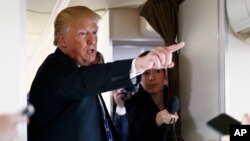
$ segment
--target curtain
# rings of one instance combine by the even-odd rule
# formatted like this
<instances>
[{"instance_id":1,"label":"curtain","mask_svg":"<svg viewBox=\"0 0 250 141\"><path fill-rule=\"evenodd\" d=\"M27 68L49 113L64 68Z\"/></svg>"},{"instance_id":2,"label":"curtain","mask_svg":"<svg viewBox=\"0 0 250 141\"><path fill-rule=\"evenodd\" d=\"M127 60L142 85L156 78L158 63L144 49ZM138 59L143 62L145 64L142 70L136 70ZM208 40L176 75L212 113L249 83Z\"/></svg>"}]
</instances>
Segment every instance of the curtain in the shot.
<instances>
[{"instance_id":1,"label":"curtain","mask_svg":"<svg viewBox=\"0 0 250 141\"><path fill-rule=\"evenodd\" d=\"M155 31L159 33L164 42L165 45L169 45L177 43L178 24L177 18L178 10L178 5L184 0L149 0L141 6L140 11L140 15L145 18ZM175 67L168 70L169 88L170 94L179 96L179 67L178 52L173 53L173 60L175 64Z\"/></svg>"},{"instance_id":2,"label":"curtain","mask_svg":"<svg viewBox=\"0 0 250 141\"><path fill-rule=\"evenodd\" d=\"M178 41L177 36L178 38L178 22L177 18L178 14L178 7L180 3L184 1L185 0L147 0L140 8L140 16L144 17L156 32L158 32L163 40L165 45L170 45L174 44ZM179 67L178 52L173 53L173 61L175 64L174 68L168 69L168 77L169 91L170 95L176 95L180 97L179 92Z\"/></svg>"}]
</instances>

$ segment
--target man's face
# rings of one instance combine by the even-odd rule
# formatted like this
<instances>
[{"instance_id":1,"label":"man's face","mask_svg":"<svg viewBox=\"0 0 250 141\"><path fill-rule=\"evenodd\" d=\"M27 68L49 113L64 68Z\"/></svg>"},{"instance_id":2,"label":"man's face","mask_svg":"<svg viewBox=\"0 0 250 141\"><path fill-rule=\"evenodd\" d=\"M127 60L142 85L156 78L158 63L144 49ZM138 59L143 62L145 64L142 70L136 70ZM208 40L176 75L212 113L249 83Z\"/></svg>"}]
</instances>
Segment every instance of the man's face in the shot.
<instances>
[{"instance_id":1,"label":"man's face","mask_svg":"<svg viewBox=\"0 0 250 141\"><path fill-rule=\"evenodd\" d=\"M92 20L85 20L83 21L79 21L71 24L69 27L68 31L63 36L63 43L61 46L66 54L74 60L80 65L88 66L89 65L95 60L97 48L97 35L98 27L96 21Z\"/></svg>"}]
</instances>

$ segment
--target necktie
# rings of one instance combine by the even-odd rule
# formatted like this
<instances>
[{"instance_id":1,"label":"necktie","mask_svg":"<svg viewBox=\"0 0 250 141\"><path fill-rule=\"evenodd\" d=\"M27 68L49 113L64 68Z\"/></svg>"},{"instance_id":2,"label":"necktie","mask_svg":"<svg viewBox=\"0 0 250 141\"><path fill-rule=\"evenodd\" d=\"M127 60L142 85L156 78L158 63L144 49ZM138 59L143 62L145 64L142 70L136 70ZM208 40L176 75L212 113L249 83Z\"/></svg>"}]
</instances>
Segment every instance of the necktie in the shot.
<instances>
[{"instance_id":1,"label":"necktie","mask_svg":"<svg viewBox=\"0 0 250 141\"><path fill-rule=\"evenodd\" d=\"M104 108L104 105L101 99L100 95L98 95L98 97L101 109L104 122L104 125L106 133L107 141L113 141L112 133L109 126L108 120L107 120Z\"/></svg>"}]
</instances>

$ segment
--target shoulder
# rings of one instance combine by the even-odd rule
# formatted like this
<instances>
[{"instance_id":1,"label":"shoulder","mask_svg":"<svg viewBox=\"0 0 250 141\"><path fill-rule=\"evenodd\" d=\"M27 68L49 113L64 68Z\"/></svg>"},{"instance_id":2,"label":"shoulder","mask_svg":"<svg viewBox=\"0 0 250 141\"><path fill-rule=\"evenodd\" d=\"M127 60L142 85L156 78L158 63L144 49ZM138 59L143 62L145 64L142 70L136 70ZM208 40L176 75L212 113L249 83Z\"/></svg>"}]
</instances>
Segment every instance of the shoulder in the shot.
<instances>
[{"instance_id":1,"label":"shoulder","mask_svg":"<svg viewBox=\"0 0 250 141\"><path fill-rule=\"evenodd\" d=\"M63 66L68 66L77 67L77 64L65 54L60 50L58 49L56 49L54 53L52 53L49 55L47 57L44 61L42 65L40 66L45 67L57 67L61 64L63 64Z\"/></svg>"}]
</instances>

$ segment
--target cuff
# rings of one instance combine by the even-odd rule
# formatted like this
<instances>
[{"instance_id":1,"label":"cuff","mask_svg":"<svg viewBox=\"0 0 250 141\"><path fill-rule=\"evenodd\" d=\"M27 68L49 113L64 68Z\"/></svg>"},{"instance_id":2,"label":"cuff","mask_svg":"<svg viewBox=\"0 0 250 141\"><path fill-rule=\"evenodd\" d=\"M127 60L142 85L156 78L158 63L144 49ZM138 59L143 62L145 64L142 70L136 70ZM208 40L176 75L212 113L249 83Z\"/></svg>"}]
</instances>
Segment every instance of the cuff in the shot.
<instances>
[{"instance_id":1,"label":"cuff","mask_svg":"<svg viewBox=\"0 0 250 141\"><path fill-rule=\"evenodd\" d=\"M116 109L116 113L119 115L125 115L126 113L126 108L125 107L121 107L117 106Z\"/></svg>"},{"instance_id":2,"label":"cuff","mask_svg":"<svg viewBox=\"0 0 250 141\"><path fill-rule=\"evenodd\" d=\"M130 78L132 82L132 84L136 84L136 76L137 76L143 73L144 72L138 73L136 72L135 61L137 59L133 59L132 62L130 73Z\"/></svg>"}]
</instances>

